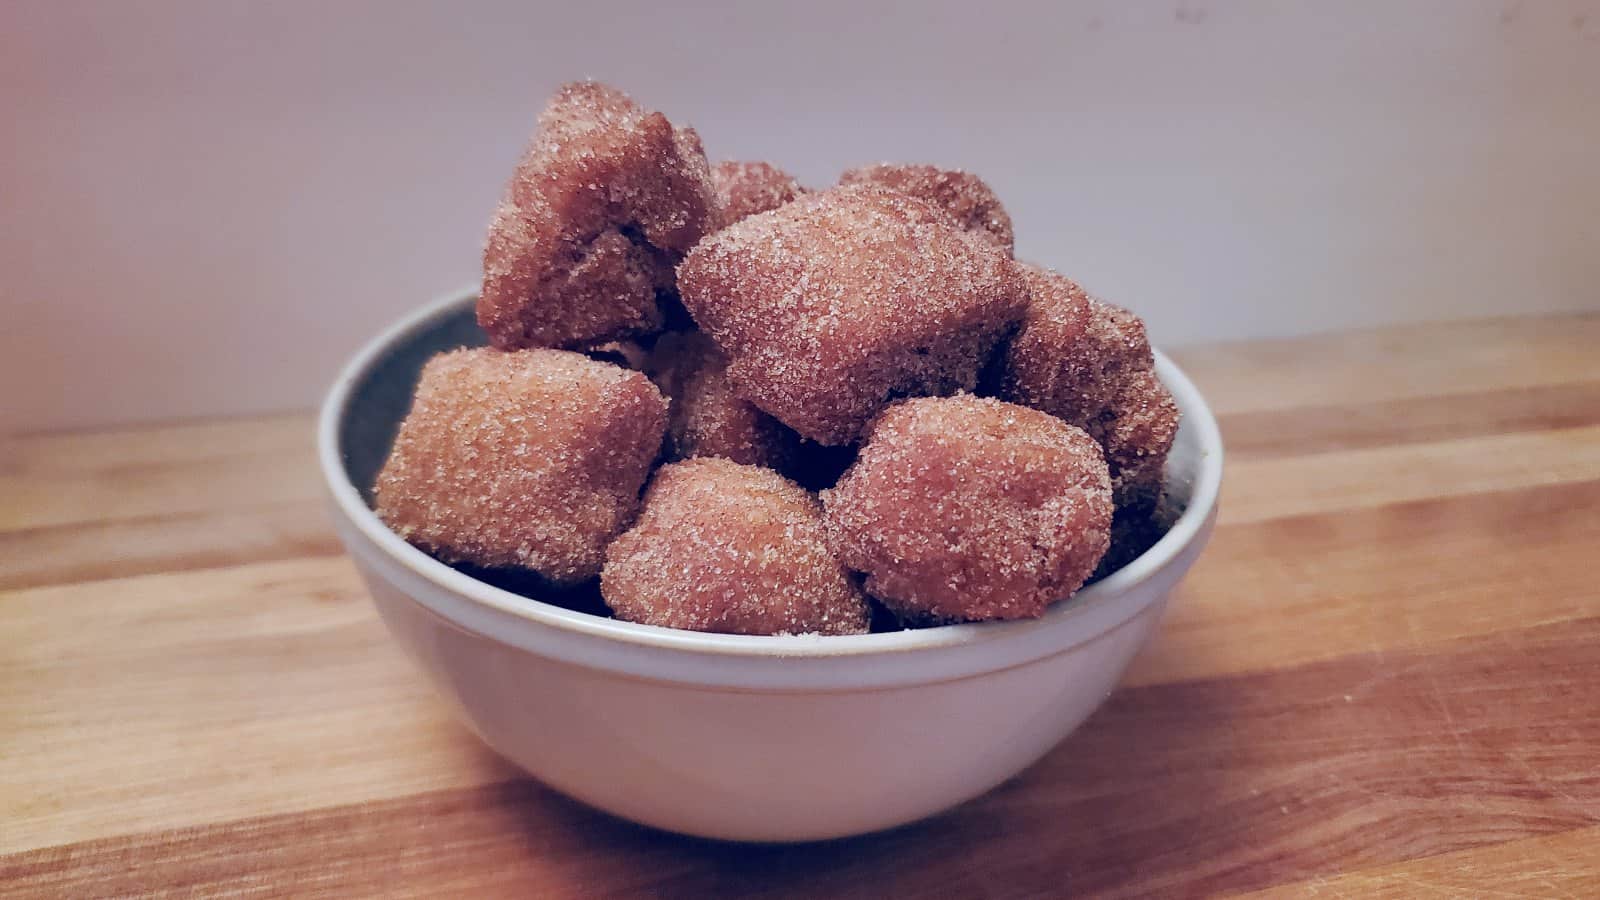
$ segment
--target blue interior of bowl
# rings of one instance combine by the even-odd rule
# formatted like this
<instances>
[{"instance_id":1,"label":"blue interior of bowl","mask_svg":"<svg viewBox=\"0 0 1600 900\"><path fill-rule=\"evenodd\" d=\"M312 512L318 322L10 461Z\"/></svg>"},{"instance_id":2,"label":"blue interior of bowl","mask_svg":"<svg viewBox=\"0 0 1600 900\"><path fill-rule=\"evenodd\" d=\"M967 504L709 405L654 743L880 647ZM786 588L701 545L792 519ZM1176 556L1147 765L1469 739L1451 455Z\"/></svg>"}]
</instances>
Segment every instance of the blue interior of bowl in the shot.
<instances>
[{"instance_id":1,"label":"blue interior of bowl","mask_svg":"<svg viewBox=\"0 0 1600 900\"><path fill-rule=\"evenodd\" d=\"M441 352L457 348L483 346L488 340L477 324L473 304L467 303L429 320L394 344L368 370L351 393L340 423L339 444L346 473L368 504L372 504L372 488L378 474L388 456L400 423L408 412L421 371L428 359Z\"/></svg>"}]
</instances>

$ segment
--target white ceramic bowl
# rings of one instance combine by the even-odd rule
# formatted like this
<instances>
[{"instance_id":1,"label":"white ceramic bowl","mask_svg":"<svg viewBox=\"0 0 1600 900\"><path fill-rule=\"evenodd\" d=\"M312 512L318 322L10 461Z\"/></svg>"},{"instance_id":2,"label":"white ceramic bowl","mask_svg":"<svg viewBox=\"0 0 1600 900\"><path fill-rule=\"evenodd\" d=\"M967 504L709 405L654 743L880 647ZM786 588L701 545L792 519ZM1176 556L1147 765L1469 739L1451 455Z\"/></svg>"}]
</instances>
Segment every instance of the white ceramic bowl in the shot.
<instances>
[{"instance_id":1,"label":"white ceramic bowl","mask_svg":"<svg viewBox=\"0 0 1600 900\"><path fill-rule=\"evenodd\" d=\"M319 452L340 534L391 632L486 743L551 787L618 816L673 831L714 838L757 841L813 840L870 832L929 816L984 793L1038 760L1102 703L1156 627L1169 593L1199 555L1214 523L1222 463L1221 439L1211 412L1185 375L1158 353L1158 374L1174 394L1184 419L1168 468L1170 491L1188 506L1175 526L1151 551L1033 621L961 625L857 636L746 636L703 634L621 622L547 604L491 586L440 563L396 537L372 512L365 497L408 404L422 362L443 348L481 343L468 291L421 310L369 344L342 373L326 400L319 423Z\"/></svg>"}]
</instances>

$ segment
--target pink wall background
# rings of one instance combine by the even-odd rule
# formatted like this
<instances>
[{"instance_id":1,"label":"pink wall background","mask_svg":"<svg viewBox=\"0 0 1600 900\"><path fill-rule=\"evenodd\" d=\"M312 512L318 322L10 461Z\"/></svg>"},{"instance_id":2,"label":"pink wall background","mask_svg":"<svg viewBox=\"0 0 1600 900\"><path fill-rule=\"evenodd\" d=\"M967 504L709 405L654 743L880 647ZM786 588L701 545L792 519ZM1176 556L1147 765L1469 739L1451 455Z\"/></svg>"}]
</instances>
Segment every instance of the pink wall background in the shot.
<instances>
[{"instance_id":1,"label":"pink wall background","mask_svg":"<svg viewBox=\"0 0 1600 900\"><path fill-rule=\"evenodd\" d=\"M544 97L564 78L599 76L701 131L712 157L771 158L818 186L849 165L885 158L940 162L975 169L996 187L1016 219L1019 255L1062 267L1105 296L1143 312L1159 343L1297 333L1397 321L1600 307L1600 2L1143 2L699 5L621 0L582 3L214 2L207 0L83 3L10 0L0 7L0 303L0 383L5 386L0 428L43 428L309 407L353 348L398 314L474 278L483 225Z\"/></svg>"}]
</instances>

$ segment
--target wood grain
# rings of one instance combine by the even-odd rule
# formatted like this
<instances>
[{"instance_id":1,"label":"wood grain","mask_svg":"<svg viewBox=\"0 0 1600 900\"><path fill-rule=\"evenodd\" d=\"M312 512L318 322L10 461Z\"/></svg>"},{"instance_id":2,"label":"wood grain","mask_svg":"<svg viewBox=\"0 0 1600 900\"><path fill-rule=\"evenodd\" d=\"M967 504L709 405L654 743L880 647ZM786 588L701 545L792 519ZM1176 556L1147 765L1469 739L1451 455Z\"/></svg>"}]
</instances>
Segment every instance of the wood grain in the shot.
<instances>
[{"instance_id":1,"label":"wood grain","mask_svg":"<svg viewBox=\"0 0 1600 900\"><path fill-rule=\"evenodd\" d=\"M1582 428L1500 435L1237 462L1225 472L1230 485L1218 518L1225 523L1244 523L1322 512L1375 507L1411 501L1579 482L1600 477L1600 425Z\"/></svg>"},{"instance_id":2,"label":"wood grain","mask_svg":"<svg viewBox=\"0 0 1600 900\"><path fill-rule=\"evenodd\" d=\"M1289 412L1336 402L1341 405L1367 405L1411 398L1437 398L1593 381L1600 378L1593 349L1600 344L1600 312L1585 315L1494 319L1446 323L1427 323L1347 332L1343 334L1178 348L1171 355L1201 387L1217 414L1269 411Z\"/></svg>"},{"instance_id":3,"label":"wood grain","mask_svg":"<svg viewBox=\"0 0 1600 900\"><path fill-rule=\"evenodd\" d=\"M164 832L144 832L22 854L7 861L17 882L72 894L91 888L132 893L174 882L217 890L247 887L264 870L280 885L314 885L336 893L363 888L503 892L516 888L618 896L643 886L664 895L819 896L865 887L894 896L1039 895L1063 890L1131 893L1249 889L1307 878L1335 866L1364 867L1600 824L1600 775L1591 764L1600 722L1579 699L1600 675L1600 657L1569 638L1600 639L1600 619L1456 642L1426 654L1368 654L1262 675L1125 689L1045 762L988 796L940 819L865 839L791 848L750 848L668 837L587 811L528 782L500 783ZM129 858L146 862L128 873Z\"/></svg>"},{"instance_id":4,"label":"wood grain","mask_svg":"<svg viewBox=\"0 0 1600 900\"><path fill-rule=\"evenodd\" d=\"M12 438L0 456L0 895L214 894L656 896L1133 896L1267 891L1271 896L1594 896L1600 884L1600 598L1591 558L1600 534L1600 315L1421 327L1188 350L1178 354L1219 410L1230 453L1220 529L1121 691L1047 760L992 794L939 819L864 839L789 848L738 847L673 837L611 820L520 778L458 725L388 641L323 518L307 415Z\"/></svg>"},{"instance_id":5,"label":"wood grain","mask_svg":"<svg viewBox=\"0 0 1600 900\"><path fill-rule=\"evenodd\" d=\"M1357 650L1375 652L1418 649L1434 642L1600 615L1592 548L1600 546L1600 484L1599 480L1515 491L1444 498L1336 513L1295 517L1226 528L1185 580L1156 640L1130 671L1127 682L1136 684L1241 673L1335 657Z\"/></svg>"},{"instance_id":6,"label":"wood grain","mask_svg":"<svg viewBox=\"0 0 1600 900\"><path fill-rule=\"evenodd\" d=\"M332 556L0 593L0 612L5 615L3 676L9 689L0 719L0 752L7 761L6 807L27 809L26 820L9 825L3 847L15 850L145 829L167 829L224 820L245 809L264 813L376 799L398 790L426 790L511 777L510 770L469 738L387 640L348 561Z\"/></svg>"},{"instance_id":7,"label":"wood grain","mask_svg":"<svg viewBox=\"0 0 1600 900\"><path fill-rule=\"evenodd\" d=\"M14 438L6 443L0 462L0 532L79 523L100 523L187 513L209 513L295 501L319 501L322 495L316 473L309 416L281 416L262 421L246 420L159 427L148 432L130 429L81 436L81 441L59 435Z\"/></svg>"},{"instance_id":8,"label":"wood grain","mask_svg":"<svg viewBox=\"0 0 1600 900\"><path fill-rule=\"evenodd\" d=\"M1302 455L1483 436L1600 425L1600 380L1575 383L1373 402L1308 406L1291 410L1235 413L1221 416L1229 458L1239 460Z\"/></svg>"},{"instance_id":9,"label":"wood grain","mask_svg":"<svg viewBox=\"0 0 1600 900\"><path fill-rule=\"evenodd\" d=\"M339 554L341 549L326 520L322 501L265 502L243 508L152 515L142 517L73 523L0 532L0 589L89 581L133 575L229 566L252 562Z\"/></svg>"},{"instance_id":10,"label":"wood grain","mask_svg":"<svg viewBox=\"0 0 1600 900\"><path fill-rule=\"evenodd\" d=\"M1561 898L1580 900L1600 895L1600 864L1596 863L1595 848L1600 845L1600 828L1587 828L1371 868L1333 877L1320 877L1294 884L1277 886L1248 894L1250 898L1291 898L1311 896L1326 898L1377 898L1439 900L1469 896L1542 900Z\"/></svg>"}]
</instances>

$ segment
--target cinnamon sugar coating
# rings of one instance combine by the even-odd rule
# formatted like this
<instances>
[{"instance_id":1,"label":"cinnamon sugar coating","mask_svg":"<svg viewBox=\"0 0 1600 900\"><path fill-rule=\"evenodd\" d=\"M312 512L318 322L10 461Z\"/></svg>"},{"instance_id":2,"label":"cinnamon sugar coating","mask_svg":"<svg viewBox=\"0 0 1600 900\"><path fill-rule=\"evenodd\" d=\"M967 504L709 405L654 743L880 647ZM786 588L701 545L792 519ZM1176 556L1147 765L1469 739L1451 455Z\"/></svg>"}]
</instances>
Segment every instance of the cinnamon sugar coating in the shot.
<instances>
[{"instance_id":1,"label":"cinnamon sugar coating","mask_svg":"<svg viewBox=\"0 0 1600 900\"><path fill-rule=\"evenodd\" d=\"M661 304L674 290L673 266L711 227L716 205L708 167L698 136L690 129L676 129L662 114L644 110L620 91L591 81L563 85L539 118L538 129L491 222L484 255L483 287L477 310L479 322L497 348L510 349L534 346L573 348L660 330L663 319Z\"/></svg>"},{"instance_id":2,"label":"cinnamon sugar coating","mask_svg":"<svg viewBox=\"0 0 1600 900\"><path fill-rule=\"evenodd\" d=\"M735 395L726 373L727 361L711 340L699 332L668 332L657 341L650 358L650 374L672 401L668 433L668 456L676 461L701 456L716 456L744 464L767 467L787 474L796 460L800 440L797 434L753 405Z\"/></svg>"},{"instance_id":3,"label":"cinnamon sugar coating","mask_svg":"<svg viewBox=\"0 0 1600 900\"><path fill-rule=\"evenodd\" d=\"M731 360L727 372L735 392L804 436L829 446L854 442L870 418L895 398L970 390L996 341L1020 318L1027 302L1026 288L1012 260L993 243L957 230L944 213L917 199L875 187L857 185L806 195L777 209L751 216L706 238L688 254L678 271L681 298L695 319Z\"/></svg>"},{"instance_id":4,"label":"cinnamon sugar coating","mask_svg":"<svg viewBox=\"0 0 1600 900\"><path fill-rule=\"evenodd\" d=\"M774 209L794 199L805 192L794 178L777 167L765 162L724 161L711 168L711 179L717 198L717 228L725 227L754 214Z\"/></svg>"},{"instance_id":5,"label":"cinnamon sugar coating","mask_svg":"<svg viewBox=\"0 0 1600 900\"><path fill-rule=\"evenodd\" d=\"M618 619L689 630L743 634L854 634L867 632L869 613L867 601L827 546L819 505L812 495L770 470L710 457L662 466L652 481L636 524L611 544L601 580L601 592Z\"/></svg>"},{"instance_id":6,"label":"cinnamon sugar coating","mask_svg":"<svg viewBox=\"0 0 1600 900\"><path fill-rule=\"evenodd\" d=\"M635 511L640 490L659 451L667 419L667 401L645 376L571 352L537 349L508 353L480 347L442 353L425 364L413 403L375 485L376 512L398 535L448 562L491 567L525 566L561 584L580 581L600 573L605 546Z\"/></svg>"},{"instance_id":7,"label":"cinnamon sugar coating","mask_svg":"<svg viewBox=\"0 0 1600 900\"><path fill-rule=\"evenodd\" d=\"M1004 399L1048 412L1088 431L1104 447L1119 505L1153 506L1161 491L1165 461L1176 435L1180 417L1172 396L1155 375L1153 355L1142 320L1131 312L1088 296L1080 286L1060 274L1039 267L1019 264L1028 282L1032 298L1023 324L1004 352L998 392Z\"/></svg>"},{"instance_id":8,"label":"cinnamon sugar coating","mask_svg":"<svg viewBox=\"0 0 1600 900\"><path fill-rule=\"evenodd\" d=\"M841 176L840 185L871 184L917 197L947 212L964 230L990 238L1009 254L1014 249L1014 235L1011 218L989 185L976 175L959 170L948 170L929 165L883 163L849 170Z\"/></svg>"},{"instance_id":9,"label":"cinnamon sugar coating","mask_svg":"<svg viewBox=\"0 0 1600 900\"><path fill-rule=\"evenodd\" d=\"M835 487L821 493L830 539L844 564L866 575L865 590L903 618L921 621L1011 619L1038 616L1054 601L1069 597L1088 579L1108 547L1113 511L1108 471L1099 445L1083 431L1042 412L988 398L962 396L908 400L889 409L875 423L855 463Z\"/></svg>"}]
</instances>

